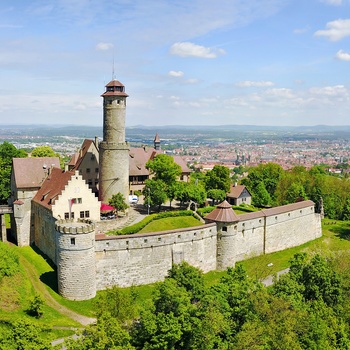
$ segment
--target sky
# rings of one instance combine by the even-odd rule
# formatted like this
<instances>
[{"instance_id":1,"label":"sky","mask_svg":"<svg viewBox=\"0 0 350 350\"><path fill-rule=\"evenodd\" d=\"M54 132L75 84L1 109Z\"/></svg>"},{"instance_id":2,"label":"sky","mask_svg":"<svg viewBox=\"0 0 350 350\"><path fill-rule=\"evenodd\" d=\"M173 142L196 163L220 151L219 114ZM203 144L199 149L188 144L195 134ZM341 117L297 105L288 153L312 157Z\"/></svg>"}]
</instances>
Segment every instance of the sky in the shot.
<instances>
[{"instance_id":1,"label":"sky","mask_svg":"<svg viewBox=\"0 0 350 350\"><path fill-rule=\"evenodd\" d=\"M93 126L102 126L102 94L107 83L114 78L123 83L128 94L126 116L126 126L203 125L268 125L275 126L350 125L350 0L108 0L0 0L0 124L69 124Z\"/></svg>"}]
</instances>

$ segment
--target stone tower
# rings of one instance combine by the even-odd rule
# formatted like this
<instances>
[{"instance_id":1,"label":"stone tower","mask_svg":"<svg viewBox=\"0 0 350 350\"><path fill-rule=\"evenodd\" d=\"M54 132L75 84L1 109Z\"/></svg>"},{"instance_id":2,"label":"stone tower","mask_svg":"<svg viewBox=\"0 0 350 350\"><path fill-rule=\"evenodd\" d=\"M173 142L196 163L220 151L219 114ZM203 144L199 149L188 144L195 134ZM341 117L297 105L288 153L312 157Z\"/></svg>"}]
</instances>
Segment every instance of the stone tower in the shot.
<instances>
[{"instance_id":1,"label":"stone tower","mask_svg":"<svg viewBox=\"0 0 350 350\"><path fill-rule=\"evenodd\" d=\"M101 95L103 98L103 140L99 146L100 171L99 180L99 200L103 203L108 203L109 199L115 194L119 192L127 199L129 192L129 146L125 139L125 129L126 99L128 96L125 92L125 86L116 80L112 80L106 86L106 91Z\"/></svg>"},{"instance_id":2,"label":"stone tower","mask_svg":"<svg viewBox=\"0 0 350 350\"><path fill-rule=\"evenodd\" d=\"M87 300L93 298L96 294L96 277L95 254L94 246L95 242L95 227L94 223L88 220L83 220L76 222L69 220L60 220L55 223L56 241L56 251L58 283L58 292L64 297L70 300Z\"/></svg>"}]
</instances>

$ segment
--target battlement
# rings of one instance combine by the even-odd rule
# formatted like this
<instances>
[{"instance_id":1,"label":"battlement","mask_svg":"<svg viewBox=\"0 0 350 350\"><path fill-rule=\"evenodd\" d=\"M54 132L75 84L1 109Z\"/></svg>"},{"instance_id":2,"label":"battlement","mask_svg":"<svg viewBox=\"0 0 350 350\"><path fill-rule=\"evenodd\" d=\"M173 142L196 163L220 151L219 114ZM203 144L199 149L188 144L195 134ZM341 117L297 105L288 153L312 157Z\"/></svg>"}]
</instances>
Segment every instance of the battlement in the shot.
<instances>
[{"instance_id":1,"label":"battlement","mask_svg":"<svg viewBox=\"0 0 350 350\"><path fill-rule=\"evenodd\" d=\"M65 234L79 234L90 233L95 230L95 223L90 220L86 219L79 219L75 222L74 219L61 219L55 222L55 230L60 233Z\"/></svg>"}]
</instances>

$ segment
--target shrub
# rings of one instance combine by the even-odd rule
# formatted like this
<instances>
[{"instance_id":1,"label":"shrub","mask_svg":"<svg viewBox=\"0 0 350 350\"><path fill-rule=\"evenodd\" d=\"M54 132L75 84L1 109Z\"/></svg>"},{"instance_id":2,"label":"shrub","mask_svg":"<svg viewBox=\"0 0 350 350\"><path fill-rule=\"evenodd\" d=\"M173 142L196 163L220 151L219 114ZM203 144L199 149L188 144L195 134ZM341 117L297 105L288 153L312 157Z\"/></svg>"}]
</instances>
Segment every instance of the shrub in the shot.
<instances>
[{"instance_id":1,"label":"shrub","mask_svg":"<svg viewBox=\"0 0 350 350\"><path fill-rule=\"evenodd\" d=\"M1 255L0 264L0 280L5 276L9 277L14 275L15 274L19 271L19 257L17 253L14 248L2 242L0 242L0 257Z\"/></svg>"}]
</instances>

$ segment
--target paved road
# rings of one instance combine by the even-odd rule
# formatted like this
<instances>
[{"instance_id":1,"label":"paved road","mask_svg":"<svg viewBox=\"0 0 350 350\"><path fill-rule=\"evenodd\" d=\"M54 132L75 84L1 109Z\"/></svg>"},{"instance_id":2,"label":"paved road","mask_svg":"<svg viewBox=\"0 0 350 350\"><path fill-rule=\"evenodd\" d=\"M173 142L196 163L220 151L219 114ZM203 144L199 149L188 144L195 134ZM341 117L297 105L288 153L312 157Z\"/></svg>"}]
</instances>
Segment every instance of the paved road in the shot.
<instances>
[{"instance_id":1,"label":"paved road","mask_svg":"<svg viewBox=\"0 0 350 350\"><path fill-rule=\"evenodd\" d=\"M273 283L273 279L274 275L271 275L269 276L261 282L266 286L266 287L272 285ZM280 276L281 275L289 272L289 268L285 268L287 269L282 270L278 272L277 271L277 276Z\"/></svg>"}]
</instances>

